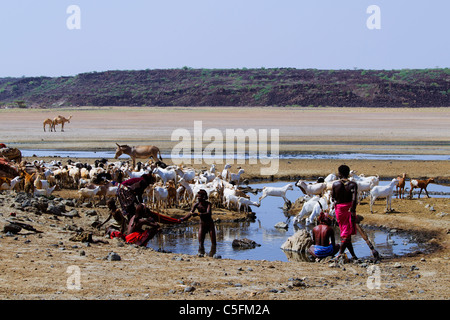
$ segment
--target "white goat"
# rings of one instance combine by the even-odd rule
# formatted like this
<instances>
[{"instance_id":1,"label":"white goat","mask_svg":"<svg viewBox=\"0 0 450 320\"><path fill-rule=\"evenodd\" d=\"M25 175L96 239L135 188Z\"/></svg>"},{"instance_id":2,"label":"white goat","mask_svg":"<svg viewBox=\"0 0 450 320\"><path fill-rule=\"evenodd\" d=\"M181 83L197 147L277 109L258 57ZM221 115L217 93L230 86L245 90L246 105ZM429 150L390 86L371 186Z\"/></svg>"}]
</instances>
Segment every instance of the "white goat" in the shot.
<instances>
[{"instance_id":1,"label":"white goat","mask_svg":"<svg viewBox=\"0 0 450 320\"><path fill-rule=\"evenodd\" d=\"M100 190L100 186L96 186L94 189L86 188L82 188L78 190L79 198L79 200L90 199L92 202L99 191Z\"/></svg>"},{"instance_id":2,"label":"white goat","mask_svg":"<svg viewBox=\"0 0 450 320\"><path fill-rule=\"evenodd\" d=\"M239 197L238 197L235 195L231 194L227 194L225 197L226 201L225 201L227 209L232 209L232 205L234 205L237 209L239 206L239 202L238 204Z\"/></svg>"},{"instance_id":3,"label":"white goat","mask_svg":"<svg viewBox=\"0 0 450 320\"><path fill-rule=\"evenodd\" d=\"M320 195L321 196L327 188L327 183L318 183L308 184L304 181L299 179L295 185L300 188L302 192L306 195L310 195L311 196L316 195Z\"/></svg>"},{"instance_id":4,"label":"white goat","mask_svg":"<svg viewBox=\"0 0 450 320\"><path fill-rule=\"evenodd\" d=\"M169 180L173 180L177 185L177 174L175 170L171 169L169 169L169 170L158 167L154 169L152 173L158 176L162 179L163 183L166 184Z\"/></svg>"},{"instance_id":5,"label":"white goat","mask_svg":"<svg viewBox=\"0 0 450 320\"><path fill-rule=\"evenodd\" d=\"M391 205L391 201L394 189L395 186L398 185L399 180L394 178L387 186L377 186L373 187L370 191L370 210L372 214L373 212L372 208L374 201L378 198L386 198L386 212L392 211Z\"/></svg>"},{"instance_id":6,"label":"white goat","mask_svg":"<svg viewBox=\"0 0 450 320\"><path fill-rule=\"evenodd\" d=\"M358 199L358 204L360 203L366 193L369 193L373 186L373 180L369 179L367 180L356 180L357 185Z\"/></svg>"},{"instance_id":7,"label":"white goat","mask_svg":"<svg viewBox=\"0 0 450 320\"><path fill-rule=\"evenodd\" d=\"M231 168L231 165L227 164L224 167L224 168L221 175L222 179L226 181L230 181L230 173L228 169Z\"/></svg>"},{"instance_id":8,"label":"white goat","mask_svg":"<svg viewBox=\"0 0 450 320\"><path fill-rule=\"evenodd\" d=\"M240 185L240 179L241 175L245 172L244 169L239 169L238 173L234 174L236 173L231 173L230 176L230 182L234 182L237 184L235 185Z\"/></svg>"},{"instance_id":9,"label":"white goat","mask_svg":"<svg viewBox=\"0 0 450 320\"><path fill-rule=\"evenodd\" d=\"M157 208L162 208L160 207L166 208L168 203L168 194L169 196L168 190L166 187L156 186L154 186L153 191L153 203L156 207Z\"/></svg>"},{"instance_id":10,"label":"white goat","mask_svg":"<svg viewBox=\"0 0 450 320\"><path fill-rule=\"evenodd\" d=\"M179 177L182 178L188 182L192 182L196 176L196 173L194 169L185 169L178 167L175 170Z\"/></svg>"},{"instance_id":11,"label":"white goat","mask_svg":"<svg viewBox=\"0 0 450 320\"><path fill-rule=\"evenodd\" d=\"M131 178L139 178L144 174L148 173L149 172L142 169L139 171L133 171L125 170L125 172L124 173L128 175Z\"/></svg>"},{"instance_id":12,"label":"white goat","mask_svg":"<svg viewBox=\"0 0 450 320\"><path fill-rule=\"evenodd\" d=\"M321 211L325 211L327 210L332 211L328 209L332 207L330 201L331 197L331 193L327 192L316 202L310 215L306 220L306 224L308 225L312 223L319 215Z\"/></svg>"},{"instance_id":13,"label":"white goat","mask_svg":"<svg viewBox=\"0 0 450 320\"><path fill-rule=\"evenodd\" d=\"M272 196L281 197L284 199L285 203L289 203L290 202L286 197L286 192L289 190L293 190L293 186L292 184L288 184L283 187L263 187L262 191L262 195L259 199L259 203L261 203L261 200L268 196Z\"/></svg>"},{"instance_id":14,"label":"white goat","mask_svg":"<svg viewBox=\"0 0 450 320\"><path fill-rule=\"evenodd\" d=\"M300 223L301 220L306 216L312 212L315 205L318 201L319 201L320 197L316 195L314 196L303 204L301 211L294 217L293 222L295 224Z\"/></svg>"},{"instance_id":15,"label":"white goat","mask_svg":"<svg viewBox=\"0 0 450 320\"><path fill-rule=\"evenodd\" d=\"M260 207L260 203L252 201L251 200L244 197L239 197L238 200L238 211L240 212L242 205L244 208L244 212L248 213L248 209L250 205L257 206L255 207Z\"/></svg>"},{"instance_id":16,"label":"white goat","mask_svg":"<svg viewBox=\"0 0 450 320\"><path fill-rule=\"evenodd\" d=\"M49 197L55 189L56 185L52 186L54 187L49 187L41 189L39 189L35 188L33 193L35 197L36 196L44 196Z\"/></svg>"}]
</instances>

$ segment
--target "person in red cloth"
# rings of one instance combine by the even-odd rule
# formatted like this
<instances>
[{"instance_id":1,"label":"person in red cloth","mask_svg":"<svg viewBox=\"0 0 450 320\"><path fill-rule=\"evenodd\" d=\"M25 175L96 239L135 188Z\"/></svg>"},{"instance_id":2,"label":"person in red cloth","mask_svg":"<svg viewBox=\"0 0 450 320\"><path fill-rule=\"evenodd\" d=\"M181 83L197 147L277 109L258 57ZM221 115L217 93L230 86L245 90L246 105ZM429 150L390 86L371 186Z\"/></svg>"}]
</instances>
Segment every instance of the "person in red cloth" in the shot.
<instances>
[{"instance_id":1,"label":"person in red cloth","mask_svg":"<svg viewBox=\"0 0 450 320\"><path fill-rule=\"evenodd\" d=\"M126 243L135 244L139 246L146 246L149 240L150 240L159 232L161 232L161 229L158 223L152 218L146 214L146 209L143 204L139 204L136 208L136 212L130 220L125 238ZM143 229L144 226L149 226L150 228Z\"/></svg>"},{"instance_id":2,"label":"person in red cloth","mask_svg":"<svg viewBox=\"0 0 450 320\"><path fill-rule=\"evenodd\" d=\"M142 195L147 187L155 182L155 179L152 174L144 174L139 178L132 178L125 181L120 184L117 191L117 197L122 209L122 213L127 219L131 219L132 215L134 215L137 205L142 203L143 201Z\"/></svg>"},{"instance_id":3,"label":"person in red cloth","mask_svg":"<svg viewBox=\"0 0 450 320\"><path fill-rule=\"evenodd\" d=\"M358 259L355 255L351 240L351 236L356 234L356 217L357 195L357 186L356 182L348 180L350 169L347 165L341 165L338 169L339 180L333 183L331 193L332 200L335 204L335 211L336 217L340 230L341 246L337 258L343 254L346 248L348 249L354 259Z\"/></svg>"},{"instance_id":4,"label":"person in red cloth","mask_svg":"<svg viewBox=\"0 0 450 320\"><path fill-rule=\"evenodd\" d=\"M209 233L210 235L212 245L211 246L210 256L214 255L216 251L216 234L214 222L212 218L211 204L208 200L207 192L203 188L197 193L198 201L193 206L190 213L180 219L180 222L187 220L191 217L197 215L196 210L198 211L198 215L200 218L200 226L198 235L199 247L198 254L205 254L204 242L206 234Z\"/></svg>"}]
</instances>

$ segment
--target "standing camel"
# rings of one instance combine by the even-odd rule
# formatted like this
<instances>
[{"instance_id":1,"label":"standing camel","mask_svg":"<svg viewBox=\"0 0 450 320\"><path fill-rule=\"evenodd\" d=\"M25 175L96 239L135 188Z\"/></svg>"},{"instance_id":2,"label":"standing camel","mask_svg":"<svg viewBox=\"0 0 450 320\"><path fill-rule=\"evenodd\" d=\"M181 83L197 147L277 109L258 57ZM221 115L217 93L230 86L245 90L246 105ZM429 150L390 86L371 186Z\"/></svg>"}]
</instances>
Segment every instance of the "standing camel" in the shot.
<instances>
[{"instance_id":1,"label":"standing camel","mask_svg":"<svg viewBox=\"0 0 450 320\"><path fill-rule=\"evenodd\" d=\"M55 131L56 131L55 128L54 121L48 118L45 121L44 119L43 126L44 132L46 132L45 128L47 124L50 128L50 132Z\"/></svg>"},{"instance_id":2,"label":"standing camel","mask_svg":"<svg viewBox=\"0 0 450 320\"><path fill-rule=\"evenodd\" d=\"M64 131L64 126L65 122L70 123L70 119L72 118L72 115L69 116L69 118L66 118L60 115L57 116L57 117L53 119L54 125L55 128L57 126L55 125L61 124L62 126L61 131ZM56 129L55 130L56 132Z\"/></svg>"}]
</instances>

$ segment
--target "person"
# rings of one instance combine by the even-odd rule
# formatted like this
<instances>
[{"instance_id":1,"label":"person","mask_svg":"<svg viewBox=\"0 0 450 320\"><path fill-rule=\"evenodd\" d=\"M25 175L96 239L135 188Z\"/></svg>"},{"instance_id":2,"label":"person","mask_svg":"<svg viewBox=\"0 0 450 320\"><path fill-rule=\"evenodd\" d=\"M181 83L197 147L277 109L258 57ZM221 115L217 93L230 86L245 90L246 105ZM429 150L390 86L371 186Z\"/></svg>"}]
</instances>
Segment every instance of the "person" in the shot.
<instances>
[{"instance_id":1,"label":"person","mask_svg":"<svg viewBox=\"0 0 450 320\"><path fill-rule=\"evenodd\" d=\"M118 199L121 206L123 215L129 219L134 215L136 210L136 206L142 203L143 199L142 197L144 192L147 187L155 182L155 179L152 174L144 174L139 178L133 178L123 181L119 186L116 194Z\"/></svg>"},{"instance_id":2,"label":"person","mask_svg":"<svg viewBox=\"0 0 450 320\"><path fill-rule=\"evenodd\" d=\"M335 244L335 237L334 230L331 226L332 220L322 211L318 218L318 223L320 224L313 228L312 232L313 236L314 245L310 246L309 253L315 258L324 258L328 256L334 256L338 252L340 248L340 244Z\"/></svg>"},{"instance_id":3,"label":"person","mask_svg":"<svg viewBox=\"0 0 450 320\"><path fill-rule=\"evenodd\" d=\"M210 234L211 242L211 251L209 254L211 257L216 251L216 235L215 226L212 217L211 203L208 201L208 197L207 192L202 188L197 194L198 201L194 204L189 214L188 214L180 219L180 222L186 221L193 216L200 216L200 226L198 234L199 247L198 254L205 254L204 243L205 237L208 232ZM198 214L194 212L197 210Z\"/></svg>"},{"instance_id":4,"label":"person","mask_svg":"<svg viewBox=\"0 0 450 320\"><path fill-rule=\"evenodd\" d=\"M107 219L96 227L99 229L109 221L113 218L114 222L109 225L106 229L106 234L108 234L111 238L116 237L122 237L126 230L127 224L127 220L123 215L120 209L116 207L115 199L109 199L107 202L107 206L109 210L109 215Z\"/></svg>"},{"instance_id":5,"label":"person","mask_svg":"<svg viewBox=\"0 0 450 320\"><path fill-rule=\"evenodd\" d=\"M137 204L135 214L131 218L127 230L127 234L125 237L125 241L131 244L135 244L139 246L146 246L149 240L150 240L158 233L162 231L158 223L152 218L146 214L146 208L142 203L138 205ZM144 226L149 226L150 228L143 229Z\"/></svg>"},{"instance_id":6,"label":"person","mask_svg":"<svg viewBox=\"0 0 450 320\"><path fill-rule=\"evenodd\" d=\"M351 236L356 234L356 217L357 195L357 186L356 182L348 180L350 169L347 165L341 165L338 169L339 180L333 183L331 193L332 200L335 204L335 214L340 230L341 245L337 259L344 253L345 249L348 249L353 258L357 259L356 255L355 255L351 240Z\"/></svg>"}]
</instances>

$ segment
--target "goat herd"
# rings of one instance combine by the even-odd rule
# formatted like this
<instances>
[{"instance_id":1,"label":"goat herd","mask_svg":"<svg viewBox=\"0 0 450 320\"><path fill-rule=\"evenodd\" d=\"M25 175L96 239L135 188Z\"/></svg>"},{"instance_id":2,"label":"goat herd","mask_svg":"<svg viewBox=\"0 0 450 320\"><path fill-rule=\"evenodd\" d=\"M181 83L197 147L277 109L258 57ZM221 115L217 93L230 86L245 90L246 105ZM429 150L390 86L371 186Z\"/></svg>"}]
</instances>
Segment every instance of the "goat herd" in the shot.
<instances>
[{"instance_id":1,"label":"goat herd","mask_svg":"<svg viewBox=\"0 0 450 320\"><path fill-rule=\"evenodd\" d=\"M290 203L286 196L286 192L293 189L293 185L289 183L282 187L263 187L261 196L258 202L251 201L245 189L240 187L245 169L241 169L236 173L232 173L230 164L226 164L219 173L214 164L207 170L196 170L179 166L167 166L161 161L144 164L140 162L133 168L128 161L120 161L110 162L106 159L95 160L94 165L68 160L65 166L59 161L45 162L41 160L30 163L23 161L19 168L19 176L12 179L3 179L0 183L0 190L19 190L39 196L50 196L55 189L78 189L78 203L100 201L106 201L108 197L115 197L119 183L127 179L139 177L145 173L152 173L155 177L157 182L146 189L144 196L147 205L153 209L163 211L173 207L190 208L195 200L195 196L201 188L207 192L210 201L214 206L248 213L250 206L260 207L262 199L268 196L282 197L286 203ZM302 210L294 217L294 223L298 223L305 218L307 224L312 223L322 210L327 210L333 215L333 204L330 197L331 186L337 178L333 173L324 178L312 184L299 179L295 184L305 195ZM362 200L365 196L370 195L370 212L375 199L386 198L386 211L391 211L391 200L396 186L398 197L402 198L405 191L406 173L394 179L386 186L379 186L379 176L370 176L358 175L352 170L350 179L354 180L358 186L358 201ZM435 180L431 178L427 180L411 179L410 198L414 188L420 188L419 197L423 189L428 197L427 185Z\"/></svg>"}]
</instances>

